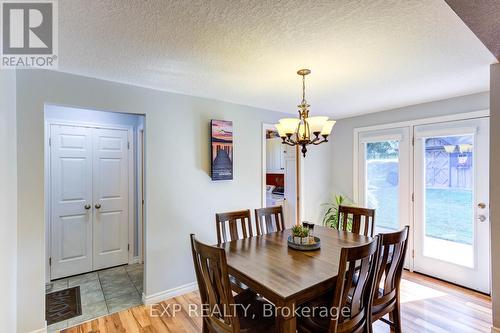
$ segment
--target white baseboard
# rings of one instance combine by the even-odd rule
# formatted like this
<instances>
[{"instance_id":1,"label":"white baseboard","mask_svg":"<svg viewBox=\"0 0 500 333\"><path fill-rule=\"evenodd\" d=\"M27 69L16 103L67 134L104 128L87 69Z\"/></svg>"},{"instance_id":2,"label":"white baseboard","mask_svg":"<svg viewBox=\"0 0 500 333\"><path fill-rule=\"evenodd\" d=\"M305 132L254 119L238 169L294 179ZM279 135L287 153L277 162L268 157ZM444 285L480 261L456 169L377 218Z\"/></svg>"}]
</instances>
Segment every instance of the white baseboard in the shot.
<instances>
[{"instance_id":1,"label":"white baseboard","mask_svg":"<svg viewBox=\"0 0 500 333\"><path fill-rule=\"evenodd\" d=\"M491 333L500 333L500 328L495 328L497 327L492 326L491 331Z\"/></svg>"},{"instance_id":2,"label":"white baseboard","mask_svg":"<svg viewBox=\"0 0 500 333\"><path fill-rule=\"evenodd\" d=\"M132 264L136 264L141 263L141 258L138 256L137 256L133 258L132 263Z\"/></svg>"},{"instance_id":3,"label":"white baseboard","mask_svg":"<svg viewBox=\"0 0 500 333\"><path fill-rule=\"evenodd\" d=\"M181 286L164 291L160 292L147 296L143 294L143 300L144 304L148 305L157 303L168 299L188 293L192 292L198 289L197 282L193 282Z\"/></svg>"},{"instance_id":4,"label":"white baseboard","mask_svg":"<svg viewBox=\"0 0 500 333\"><path fill-rule=\"evenodd\" d=\"M32 333L45 333L47 332L47 328L45 327L40 329L39 329L29 332Z\"/></svg>"}]
</instances>

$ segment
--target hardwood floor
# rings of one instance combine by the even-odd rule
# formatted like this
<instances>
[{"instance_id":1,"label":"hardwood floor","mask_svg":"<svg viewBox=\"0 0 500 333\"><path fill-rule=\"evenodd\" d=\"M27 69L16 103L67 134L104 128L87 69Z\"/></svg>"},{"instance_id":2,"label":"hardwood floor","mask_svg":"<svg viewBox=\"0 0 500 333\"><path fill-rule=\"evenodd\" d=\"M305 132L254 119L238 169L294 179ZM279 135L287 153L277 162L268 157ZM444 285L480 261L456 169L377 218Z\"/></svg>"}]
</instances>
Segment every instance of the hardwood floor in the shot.
<instances>
[{"instance_id":1,"label":"hardwood floor","mask_svg":"<svg viewBox=\"0 0 500 333\"><path fill-rule=\"evenodd\" d=\"M417 333L432 332L436 333L449 332L456 333L491 332L491 301L490 297L456 286L418 274L405 272L402 283L402 311L403 331L409 333ZM200 300L198 294L194 292L165 301L153 311L156 315L151 317L149 307L141 306L93 320L77 326L60 331L64 333L140 333L201 332L201 318L189 315L189 304L198 304ZM389 326L379 321L374 324L374 333L381 333L390 332ZM177 307L181 310L172 316ZM162 317L157 315L166 310Z\"/></svg>"}]
</instances>

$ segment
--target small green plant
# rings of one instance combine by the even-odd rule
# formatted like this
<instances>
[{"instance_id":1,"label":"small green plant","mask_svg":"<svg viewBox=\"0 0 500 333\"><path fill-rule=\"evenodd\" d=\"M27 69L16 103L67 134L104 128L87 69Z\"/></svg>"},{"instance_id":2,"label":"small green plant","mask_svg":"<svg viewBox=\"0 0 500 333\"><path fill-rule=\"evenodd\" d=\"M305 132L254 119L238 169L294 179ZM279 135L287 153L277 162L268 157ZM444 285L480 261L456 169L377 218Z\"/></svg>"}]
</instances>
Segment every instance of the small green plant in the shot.
<instances>
[{"instance_id":1,"label":"small green plant","mask_svg":"<svg viewBox=\"0 0 500 333\"><path fill-rule=\"evenodd\" d=\"M323 204L326 208L325 214L323 220L323 225L327 227L337 229L339 228L338 213L338 207L341 205L348 206L353 204L352 200L342 195L334 195L334 200L329 203ZM348 222L347 230L351 230L352 226L352 219L349 217Z\"/></svg>"},{"instance_id":2,"label":"small green plant","mask_svg":"<svg viewBox=\"0 0 500 333\"><path fill-rule=\"evenodd\" d=\"M309 234L309 228L304 227L299 225L295 225L291 230L292 230L292 235L295 237L302 237L300 238L307 237Z\"/></svg>"}]
</instances>

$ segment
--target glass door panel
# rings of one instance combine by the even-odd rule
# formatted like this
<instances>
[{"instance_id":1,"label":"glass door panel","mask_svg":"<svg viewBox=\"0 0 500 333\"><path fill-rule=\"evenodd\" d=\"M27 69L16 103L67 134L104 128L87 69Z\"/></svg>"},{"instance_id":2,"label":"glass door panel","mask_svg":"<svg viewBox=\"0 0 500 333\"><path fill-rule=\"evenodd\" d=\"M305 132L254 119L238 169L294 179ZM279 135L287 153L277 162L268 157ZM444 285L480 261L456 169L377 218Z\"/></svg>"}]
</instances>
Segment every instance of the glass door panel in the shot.
<instances>
[{"instance_id":1,"label":"glass door panel","mask_svg":"<svg viewBox=\"0 0 500 333\"><path fill-rule=\"evenodd\" d=\"M375 234L391 232L399 230L405 225L410 224L409 195L410 191L409 180L409 149L410 145L409 134L409 127L386 130L365 132L359 134L359 172L360 178L358 196L355 200L357 205L375 209Z\"/></svg>"},{"instance_id":2,"label":"glass door panel","mask_svg":"<svg viewBox=\"0 0 500 333\"><path fill-rule=\"evenodd\" d=\"M473 199L474 165L474 135L459 135L458 136L430 137L425 139L425 152L423 156L425 186L424 201L424 228L423 251L424 255L452 263L469 267L473 267L474 203Z\"/></svg>"},{"instance_id":3,"label":"glass door panel","mask_svg":"<svg viewBox=\"0 0 500 333\"><path fill-rule=\"evenodd\" d=\"M366 207L376 209L376 233L387 230L399 230L399 225L400 201L399 194L400 190L399 185L399 141L395 140L385 140L387 141L366 142L366 154L365 158L366 168Z\"/></svg>"}]
</instances>

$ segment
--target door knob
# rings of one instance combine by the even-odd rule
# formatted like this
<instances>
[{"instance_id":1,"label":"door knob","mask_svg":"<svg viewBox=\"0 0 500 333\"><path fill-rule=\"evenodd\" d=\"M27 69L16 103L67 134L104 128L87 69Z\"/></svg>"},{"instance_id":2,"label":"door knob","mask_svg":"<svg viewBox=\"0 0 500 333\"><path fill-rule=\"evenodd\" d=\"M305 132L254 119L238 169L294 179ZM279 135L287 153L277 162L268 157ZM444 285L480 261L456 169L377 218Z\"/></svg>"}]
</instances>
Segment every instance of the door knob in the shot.
<instances>
[{"instance_id":1,"label":"door knob","mask_svg":"<svg viewBox=\"0 0 500 333\"><path fill-rule=\"evenodd\" d=\"M91 205L89 204L87 204L83 207L87 210L89 210L91 207Z\"/></svg>"},{"instance_id":2,"label":"door knob","mask_svg":"<svg viewBox=\"0 0 500 333\"><path fill-rule=\"evenodd\" d=\"M481 203L478 204L478 207L482 209L485 209L486 208L486 204L481 202Z\"/></svg>"},{"instance_id":3,"label":"door knob","mask_svg":"<svg viewBox=\"0 0 500 333\"><path fill-rule=\"evenodd\" d=\"M99 203L95 205L96 210L97 209L100 209L101 207L101 203L100 205Z\"/></svg>"},{"instance_id":4,"label":"door knob","mask_svg":"<svg viewBox=\"0 0 500 333\"><path fill-rule=\"evenodd\" d=\"M486 220L486 216L484 215L480 215L479 214L478 219L480 222L484 222Z\"/></svg>"}]
</instances>

